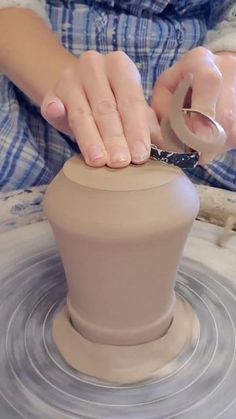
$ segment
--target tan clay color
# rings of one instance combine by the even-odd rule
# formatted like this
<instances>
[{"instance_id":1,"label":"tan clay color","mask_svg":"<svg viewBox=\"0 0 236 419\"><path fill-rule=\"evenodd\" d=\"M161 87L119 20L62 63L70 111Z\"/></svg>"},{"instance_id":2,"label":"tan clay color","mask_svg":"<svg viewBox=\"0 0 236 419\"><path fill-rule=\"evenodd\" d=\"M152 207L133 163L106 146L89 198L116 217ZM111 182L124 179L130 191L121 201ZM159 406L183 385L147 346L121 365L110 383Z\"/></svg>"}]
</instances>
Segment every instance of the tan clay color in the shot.
<instances>
[{"instance_id":1,"label":"tan clay color","mask_svg":"<svg viewBox=\"0 0 236 419\"><path fill-rule=\"evenodd\" d=\"M68 310L74 327L86 338L96 343L118 345L135 345L149 342L162 336L168 328L173 317L175 302L174 288L176 272L186 238L193 221L198 211L198 198L195 189L181 170L151 161L141 167L132 165L123 169L111 169L107 168L95 169L87 166L81 158L75 157L66 163L63 169L48 188L45 200L45 210L55 234L63 261L68 284Z\"/></svg>"},{"instance_id":2,"label":"tan clay color","mask_svg":"<svg viewBox=\"0 0 236 419\"><path fill-rule=\"evenodd\" d=\"M190 343L196 331L196 323L188 305L180 301L175 309L175 294L174 289L176 273L185 241L193 221L197 214L199 205L196 190L182 171L159 162L150 161L142 166L131 165L123 169L111 169L107 168L95 169L87 166L81 158L75 157L66 163L63 169L48 188L45 199L45 210L54 231L62 257L68 284L67 313L63 312L56 317L53 330L54 338L64 358L74 367L90 375L114 382L123 383L146 379L176 356L186 344Z\"/></svg>"},{"instance_id":3,"label":"tan clay color","mask_svg":"<svg viewBox=\"0 0 236 419\"><path fill-rule=\"evenodd\" d=\"M196 340L199 332L198 323L188 304L179 298L176 305L174 289L177 269L188 233L199 209L198 197L194 187L181 170L152 160L141 166L131 165L120 170L107 168L96 169L86 166L81 157L74 157L65 164L63 169L49 187L45 199L45 210L56 237L65 269L68 286L67 308L56 316L54 323L53 335L59 349L66 360L75 368L90 375L114 382L127 383L149 378L180 353L183 348ZM192 79L185 79L175 93L169 120L164 122L162 128L165 140L171 151L182 151L186 148L181 143L207 154L218 152L225 141L225 132L212 121L216 129L216 139L205 143L199 139L186 127L182 110L186 94L191 85Z\"/></svg>"},{"instance_id":4,"label":"tan clay color","mask_svg":"<svg viewBox=\"0 0 236 419\"><path fill-rule=\"evenodd\" d=\"M69 316L68 311L65 309L56 316L53 327L53 337L60 351L64 358L72 367L81 372L100 379L118 384L128 384L142 381L155 377L160 377L170 373L171 369L176 367L176 363L174 362L178 355L186 349L189 353L193 353L198 341L200 329L198 320L190 305L183 298L177 297L173 320L167 332L160 338L140 345L120 346L94 343L85 338L73 328Z\"/></svg>"}]
</instances>

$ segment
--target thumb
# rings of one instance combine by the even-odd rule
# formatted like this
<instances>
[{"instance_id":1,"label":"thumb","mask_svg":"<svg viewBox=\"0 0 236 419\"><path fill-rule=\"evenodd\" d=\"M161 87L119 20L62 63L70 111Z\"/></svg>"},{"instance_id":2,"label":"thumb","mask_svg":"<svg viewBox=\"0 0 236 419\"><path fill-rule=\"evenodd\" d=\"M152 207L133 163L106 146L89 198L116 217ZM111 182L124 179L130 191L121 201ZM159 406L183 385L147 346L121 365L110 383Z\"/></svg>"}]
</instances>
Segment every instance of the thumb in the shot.
<instances>
[{"instance_id":1,"label":"thumb","mask_svg":"<svg viewBox=\"0 0 236 419\"><path fill-rule=\"evenodd\" d=\"M41 105L41 113L44 118L55 128L60 131L68 135L72 134L68 124L67 117L67 112L65 107L63 103L58 97L50 95L47 95L43 101Z\"/></svg>"}]
</instances>

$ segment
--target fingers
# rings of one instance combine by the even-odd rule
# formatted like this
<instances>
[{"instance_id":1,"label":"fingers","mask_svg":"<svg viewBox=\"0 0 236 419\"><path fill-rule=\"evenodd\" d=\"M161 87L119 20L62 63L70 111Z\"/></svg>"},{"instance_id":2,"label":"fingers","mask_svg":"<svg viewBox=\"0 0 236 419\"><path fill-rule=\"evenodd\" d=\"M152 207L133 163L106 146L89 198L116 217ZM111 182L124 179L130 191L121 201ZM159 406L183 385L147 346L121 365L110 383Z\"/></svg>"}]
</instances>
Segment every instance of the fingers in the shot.
<instances>
[{"instance_id":1,"label":"fingers","mask_svg":"<svg viewBox=\"0 0 236 419\"><path fill-rule=\"evenodd\" d=\"M131 162L138 164L142 163L148 159L150 155L150 148L151 138L149 122L150 119L147 112L148 106L143 93L141 85L140 76L136 67L128 57L123 52L117 52L103 56L97 53L93 54L86 54L81 62L82 72L85 76L82 83L94 120L104 145L107 155L107 160L106 164L112 167L122 167L127 165Z\"/></svg>"},{"instance_id":2,"label":"fingers","mask_svg":"<svg viewBox=\"0 0 236 419\"><path fill-rule=\"evenodd\" d=\"M149 158L151 138L158 137L160 130L155 116L148 106L143 93L139 73L136 67L128 57L123 52L116 52L105 55L92 51L82 54L75 67L66 70L57 84L53 97L48 96L44 101L41 108L43 116L58 129L68 133L72 133L76 139L87 163L93 166L101 166L106 164L112 167L122 167L128 165L131 161L137 164L142 163Z\"/></svg>"},{"instance_id":3,"label":"fingers","mask_svg":"<svg viewBox=\"0 0 236 419\"><path fill-rule=\"evenodd\" d=\"M218 57L214 55L214 65L220 74L218 81L217 78L217 72L214 70L212 64L209 68L208 75L206 69L204 77L199 78L194 87L196 92L200 92L194 96L196 96L196 101L192 96L192 107L197 107L197 109L203 109L203 101L208 104L212 104L212 109L210 106L205 108L205 112L214 117L223 126L228 138L227 143L224 149L228 149L233 140L232 131L235 123L236 111L236 98L235 94L236 80L236 58L229 55L223 55ZM203 138L208 138L215 135L214 127L208 122L194 116L192 121L193 131L199 134ZM205 95L203 92L205 89ZM236 139L234 139L235 144Z\"/></svg>"},{"instance_id":4,"label":"fingers","mask_svg":"<svg viewBox=\"0 0 236 419\"><path fill-rule=\"evenodd\" d=\"M221 55L216 57L216 62L221 71L223 75L223 83L222 87L217 104L216 109L216 118L219 123L223 126L227 134L230 135L232 129L235 123L236 117L236 57L228 55Z\"/></svg>"},{"instance_id":5,"label":"fingers","mask_svg":"<svg viewBox=\"0 0 236 419\"><path fill-rule=\"evenodd\" d=\"M66 103L68 118L69 125L79 145L81 152L83 155L87 164L96 167L104 166L107 162L107 153L103 141L96 124L90 107L86 97L82 89L76 89L68 95Z\"/></svg>"},{"instance_id":6,"label":"fingers","mask_svg":"<svg viewBox=\"0 0 236 419\"><path fill-rule=\"evenodd\" d=\"M114 95L107 77L104 57L98 53L94 55L90 56L90 65L88 66L88 60L82 60L82 71L85 66L86 68L86 76L83 80L83 87L89 103L93 117L101 137L107 153L107 164L111 167L122 167L130 163L131 159L129 148L125 137L121 120L117 105L116 99Z\"/></svg>"},{"instance_id":7,"label":"fingers","mask_svg":"<svg viewBox=\"0 0 236 419\"><path fill-rule=\"evenodd\" d=\"M160 126L158 122L157 117L154 110L150 107L148 107L147 112L147 116L149 123L150 133L151 139L151 143L156 145L160 148L164 149L164 142L161 131Z\"/></svg>"},{"instance_id":8,"label":"fingers","mask_svg":"<svg viewBox=\"0 0 236 419\"><path fill-rule=\"evenodd\" d=\"M214 63L202 60L200 63L201 68L199 70L196 74L193 74L193 80L191 100L191 106L193 109L197 109L210 116L213 118L216 116L216 108L221 88L222 80L222 76L218 68Z\"/></svg>"},{"instance_id":9,"label":"fingers","mask_svg":"<svg viewBox=\"0 0 236 419\"><path fill-rule=\"evenodd\" d=\"M229 137L230 144L235 144L236 140L233 135L236 131L235 123L236 109L235 89L236 85L236 58L230 57L215 56L209 51L201 47L191 51L176 64L161 75L154 89L152 104L152 110L147 104L142 89L140 75L135 65L125 54L119 51L105 55L92 51L84 53L74 66L65 71L54 91L47 96L41 106L42 115L56 128L69 135L74 135L84 156L87 163L93 166L102 166L106 164L112 167L122 167L132 162L137 164L142 163L149 158L151 141L165 149L158 122L167 116L172 102L172 96L179 82L187 75L191 73L193 77L192 89L188 96L189 105L217 119L225 129ZM203 118L191 114L190 118L186 121L193 131L199 134L202 138L213 135L212 126Z\"/></svg>"},{"instance_id":10,"label":"fingers","mask_svg":"<svg viewBox=\"0 0 236 419\"><path fill-rule=\"evenodd\" d=\"M204 55L201 57L199 57L200 62L200 66L199 71L194 74L193 80L191 100L191 108L199 110L215 119L216 113L216 109L218 100L220 93L222 81L222 76L219 70L211 58L208 57L208 55ZM214 128L210 122L200 116L196 115L191 115L191 124L193 132L199 135L203 140L206 139L213 138L215 134Z\"/></svg>"},{"instance_id":11,"label":"fingers","mask_svg":"<svg viewBox=\"0 0 236 419\"><path fill-rule=\"evenodd\" d=\"M172 102L172 93L167 85L165 85L165 72L160 78L155 85L153 92L152 101L151 105L155 112L157 116L159 122L164 118L168 116L170 107Z\"/></svg>"},{"instance_id":12,"label":"fingers","mask_svg":"<svg viewBox=\"0 0 236 419\"><path fill-rule=\"evenodd\" d=\"M216 119L224 128L228 137L228 142L225 148L226 150L230 144L236 143L236 137L233 141L233 136L231 132L235 131L236 103L236 97L235 93L236 83L236 58L231 56L217 56L213 54L205 48L201 47L193 50L188 53L177 63L163 73L160 77L155 86L153 94L152 104L159 121L168 115L170 107L172 103L172 96L180 81L191 73L193 77L193 82L191 91L188 96L186 106L199 110L208 115ZM203 139L216 134L211 124L204 118L193 114L185 121L193 131Z\"/></svg>"},{"instance_id":13,"label":"fingers","mask_svg":"<svg viewBox=\"0 0 236 419\"><path fill-rule=\"evenodd\" d=\"M130 151L130 157L132 162L138 164L142 163L149 158L150 154L151 137L147 110L148 106L144 96L141 84L140 76L135 66L128 58L124 57L124 53L108 56L106 67L107 74L112 90L114 94L123 128L126 141Z\"/></svg>"},{"instance_id":14,"label":"fingers","mask_svg":"<svg viewBox=\"0 0 236 419\"><path fill-rule=\"evenodd\" d=\"M193 74L193 82L191 96L191 107L199 110L213 117L215 116L217 102L222 82L222 76L220 71L214 61L214 57L212 53L203 47L199 47L187 53L185 57L161 75L157 83L154 91L154 95L162 93L161 104L158 104L158 98L153 97L153 102L157 108L157 112L162 116L165 115L171 102L171 98L179 83L183 79L189 74Z\"/></svg>"}]
</instances>

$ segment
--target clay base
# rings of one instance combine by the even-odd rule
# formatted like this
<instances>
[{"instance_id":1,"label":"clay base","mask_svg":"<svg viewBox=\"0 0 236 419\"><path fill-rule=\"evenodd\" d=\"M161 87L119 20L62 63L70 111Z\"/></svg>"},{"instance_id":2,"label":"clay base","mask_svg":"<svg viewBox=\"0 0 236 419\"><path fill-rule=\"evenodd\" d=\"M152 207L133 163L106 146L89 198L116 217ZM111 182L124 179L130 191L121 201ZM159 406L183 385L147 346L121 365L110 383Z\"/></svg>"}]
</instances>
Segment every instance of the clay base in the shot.
<instances>
[{"instance_id":1,"label":"clay base","mask_svg":"<svg viewBox=\"0 0 236 419\"><path fill-rule=\"evenodd\" d=\"M198 320L190 305L183 298L177 297L174 319L167 332L163 337L151 342L139 345L127 346L121 346L98 344L87 340L74 329L70 321L66 308L56 315L53 326L53 337L61 354L70 366L83 373L103 380L119 384L128 384L143 381L162 374L163 368L168 367L168 363L178 356L187 346L195 344L199 337L200 330Z\"/></svg>"}]
</instances>

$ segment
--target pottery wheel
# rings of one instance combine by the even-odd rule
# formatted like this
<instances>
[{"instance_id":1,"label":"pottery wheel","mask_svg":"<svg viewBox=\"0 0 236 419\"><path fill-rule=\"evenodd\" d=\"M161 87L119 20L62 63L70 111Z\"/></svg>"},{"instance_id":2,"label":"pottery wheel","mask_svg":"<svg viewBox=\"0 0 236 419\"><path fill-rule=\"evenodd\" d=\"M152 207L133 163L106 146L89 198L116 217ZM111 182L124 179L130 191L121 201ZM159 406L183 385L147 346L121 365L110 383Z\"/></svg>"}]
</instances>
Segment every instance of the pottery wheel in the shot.
<instances>
[{"instance_id":1,"label":"pottery wheel","mask_svg":"<svg viewBox=\"0 0 236 419\"><path fill-rule=\"evenodd\" d=\"M19 418L42 419L80 418L85 419L152 419L176 418L191 419L198 418L209 419L221 417L227 419L236 417L236 393L235 389L236 375L235 341L236 315L236 286L233 282L222 277L189 259L183 259L178 274L176 292L190 302L195 311L200 323L200 337L193 347L184 350L176 360L172 361L159 377L143 383L126 386L114 386L81 374L69 367L62 359L52 339L52 321L55 314L65 302L66 286L62 265L46 223L39 223L38 225L25 227L0 236L0 328L1 332L0 349L0 418L5 419L15 419Z\"/></svg>"}]
</instances>

